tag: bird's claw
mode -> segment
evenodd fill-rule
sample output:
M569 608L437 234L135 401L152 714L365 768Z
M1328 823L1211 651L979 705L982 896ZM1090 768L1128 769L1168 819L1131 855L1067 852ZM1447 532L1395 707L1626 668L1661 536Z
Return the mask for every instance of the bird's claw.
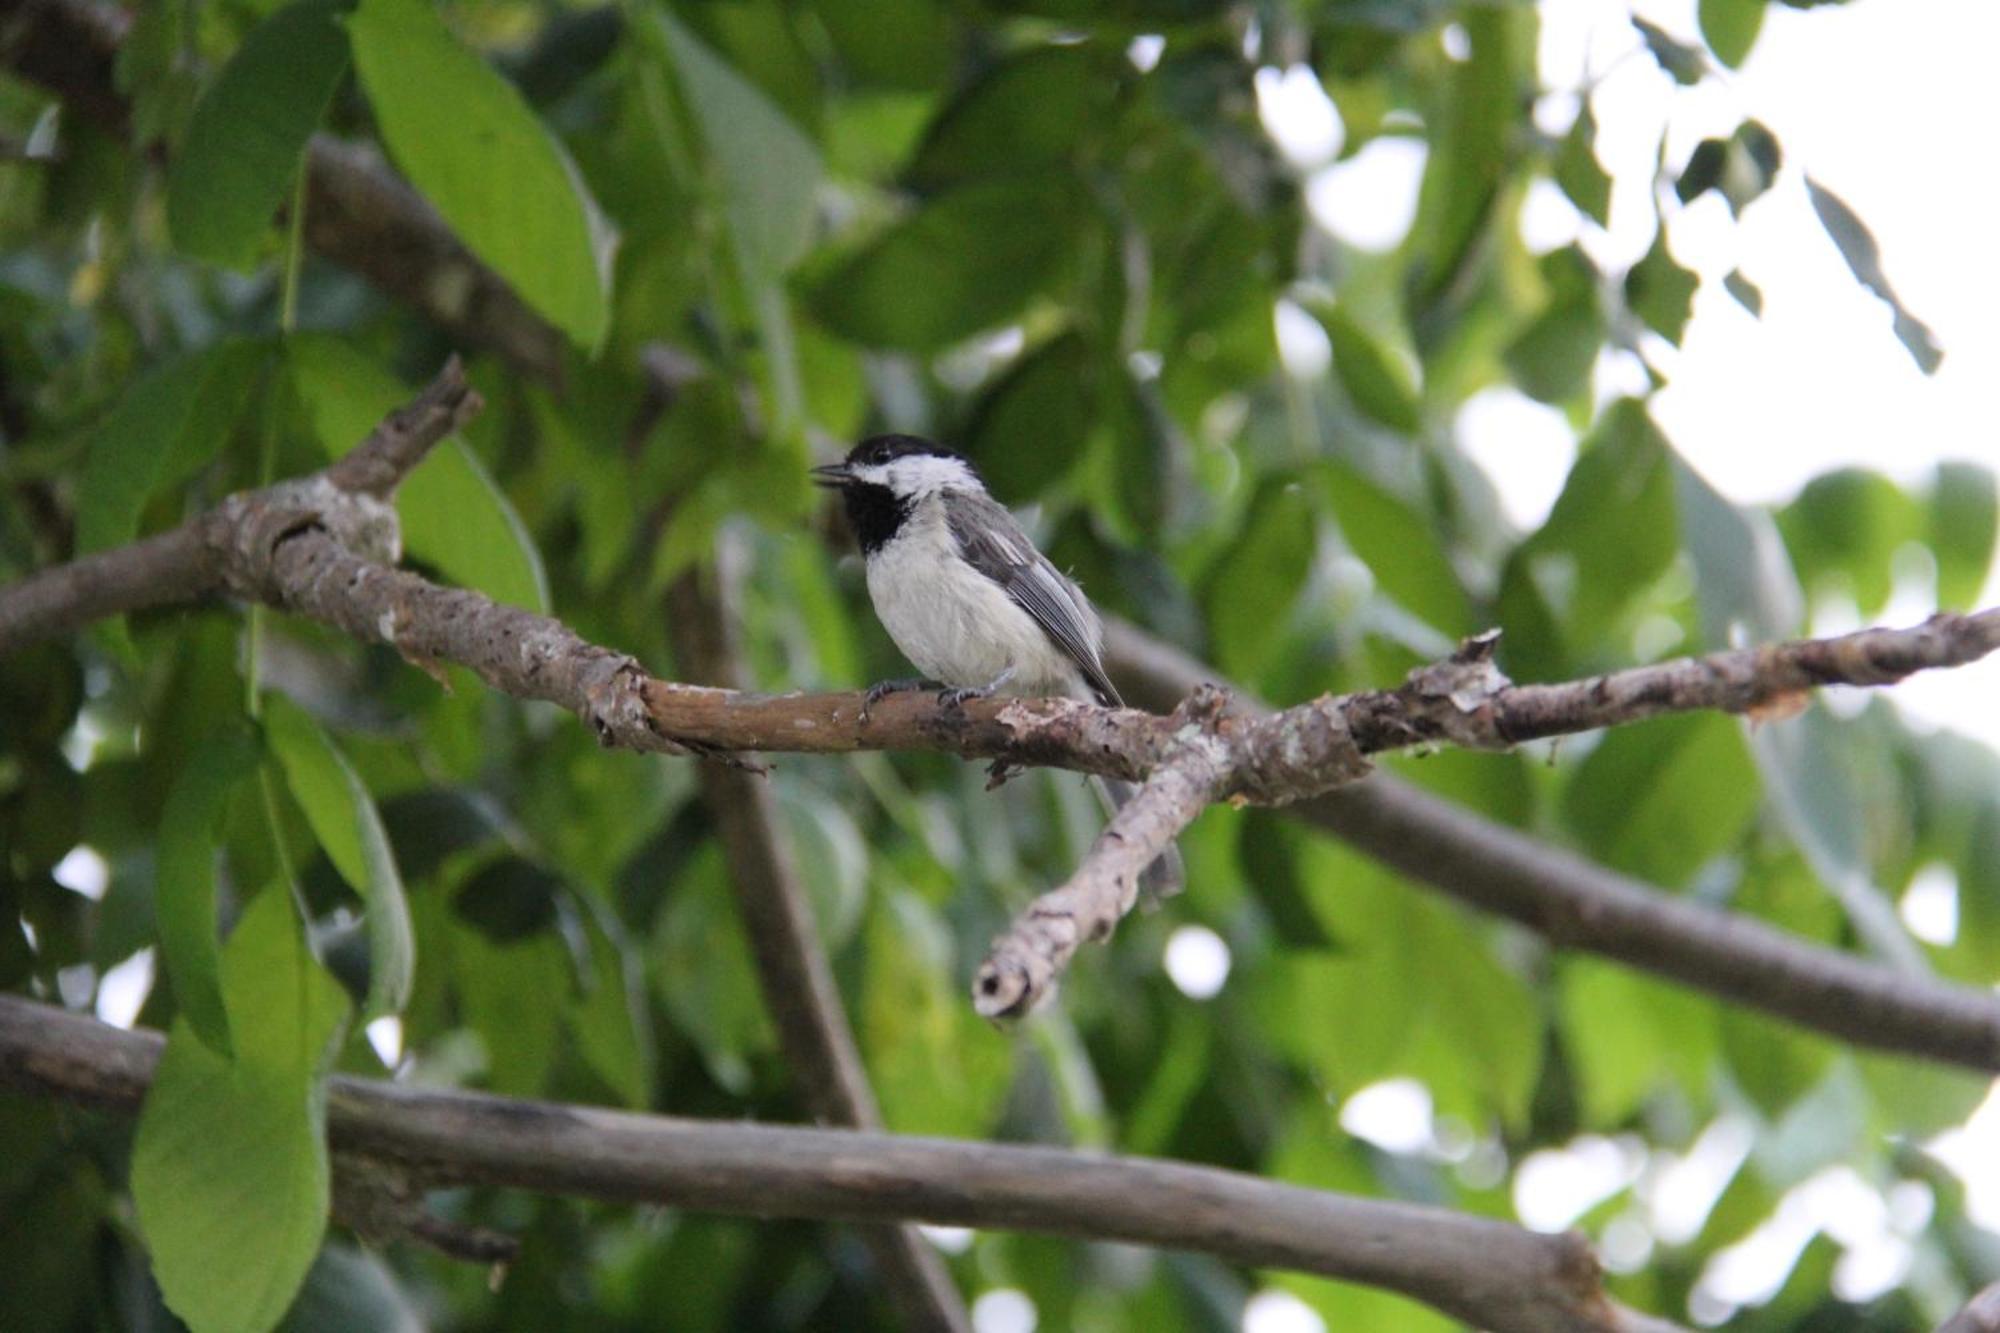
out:
M863 722L867 721L873 707L889 695L931 688L934 683L921 678L902 678L882 681L873 684L864 692L863 703L860 716Z
M992 687L959 687L941 690L938 697L941 708L952 711L961 711L966 700L989 697L993 692Z

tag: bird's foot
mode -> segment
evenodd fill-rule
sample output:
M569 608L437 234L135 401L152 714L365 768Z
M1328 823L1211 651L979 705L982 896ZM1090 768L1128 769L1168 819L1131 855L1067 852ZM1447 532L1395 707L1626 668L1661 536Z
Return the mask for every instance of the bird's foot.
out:
M882 700L892 694L941 688L937 682L921 678L900 678L876 682L865 691L860 717L863 722L867 721L872 708Z

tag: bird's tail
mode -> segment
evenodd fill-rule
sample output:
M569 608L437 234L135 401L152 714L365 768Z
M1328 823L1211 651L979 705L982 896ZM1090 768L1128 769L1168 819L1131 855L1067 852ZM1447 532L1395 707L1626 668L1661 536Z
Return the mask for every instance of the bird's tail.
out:
M1139 885L1142 904L1149 908L1181 892L1185 886L1185 869L1183 860L1176 846L1171 844L1142 874ZM1132 799L1138 789L1134 784L1118 779L1093 775L1091 781L1106 809L1107 815L1112 815Z

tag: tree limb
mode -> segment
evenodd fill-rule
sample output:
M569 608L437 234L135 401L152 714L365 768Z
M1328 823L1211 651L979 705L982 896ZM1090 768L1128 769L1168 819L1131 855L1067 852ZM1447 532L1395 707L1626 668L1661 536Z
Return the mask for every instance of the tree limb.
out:
M1765 1012L1853 1044L2000 1073L2000 996L1898 971L1804 941L1755 919L1700 905L1482 817L1388 773L1371 778L1284 808L1284 813L1327 830L1413 880L1536 932L1556 947L1594 952L1681 985ZM1106 626L1106 656L1111 672L1130 700L1163 708L1212 676L1212 669L1122 621ZM1263 707L1239 696L1242 707Z
M728 865L762 992L788 1065L816 1122L879 1132L881 1113L847 1018L769 783L742 765L709 760L699 764L699 781ZM963 1301L938 1252L914 1227L866 1226L859 1230L883 1274L885 1290L910 1333L969 1333L970 1323ZM687 674L735 689L747 680L734 630L736 595L726 557L717 559L712 583L701 573L686 574L668 590L667 617L678 666Z
M1494 1333L1675 1333L1676 1325L1620 1307L1603 1292L1597 1262L1579 1234L1541 1235L1510 1224L1429 1206L1374 1200L1274 1183L1222 1169L1038 1147L663 1117L335 1076L330 1082L327 1123L337 1160L350 1153L401 1165L428 1186L487 1185L738 1215L880 1222L913 1220L1124 1241L1208 1253L1248 1267L1292 1269L1394 1290ZM15 995L0 995L0 1086L128 1114L138 1110L164 1043L157 1033L126 1031Z
M2000 1333L2000 1282L1984 1288L1973 1296L1968 1303L1937 1329L1937 1333Z

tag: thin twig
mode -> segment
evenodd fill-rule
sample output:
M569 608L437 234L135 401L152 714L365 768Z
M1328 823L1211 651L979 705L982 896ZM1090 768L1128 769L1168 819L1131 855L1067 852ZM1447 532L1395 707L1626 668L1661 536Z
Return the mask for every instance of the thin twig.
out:
M1577 1233L1546 1235L1480 1216L1275 1183L1227 1170L1050 1148L653 1116L336 1076L329 1088L328 1131L334 1150L402 1164L431 1186L487 1185L738 1215L937 1223L1115 1240L1204 1252L1247 1267L1293 1269L1394 1290L1494 1333L1675 1333L1676 1325L1623 1308L1606 1297L1590 1247ZM143 1098L163 1043L158 1034L126 1031L18 996L0 995L0 1086L132 1114Z

